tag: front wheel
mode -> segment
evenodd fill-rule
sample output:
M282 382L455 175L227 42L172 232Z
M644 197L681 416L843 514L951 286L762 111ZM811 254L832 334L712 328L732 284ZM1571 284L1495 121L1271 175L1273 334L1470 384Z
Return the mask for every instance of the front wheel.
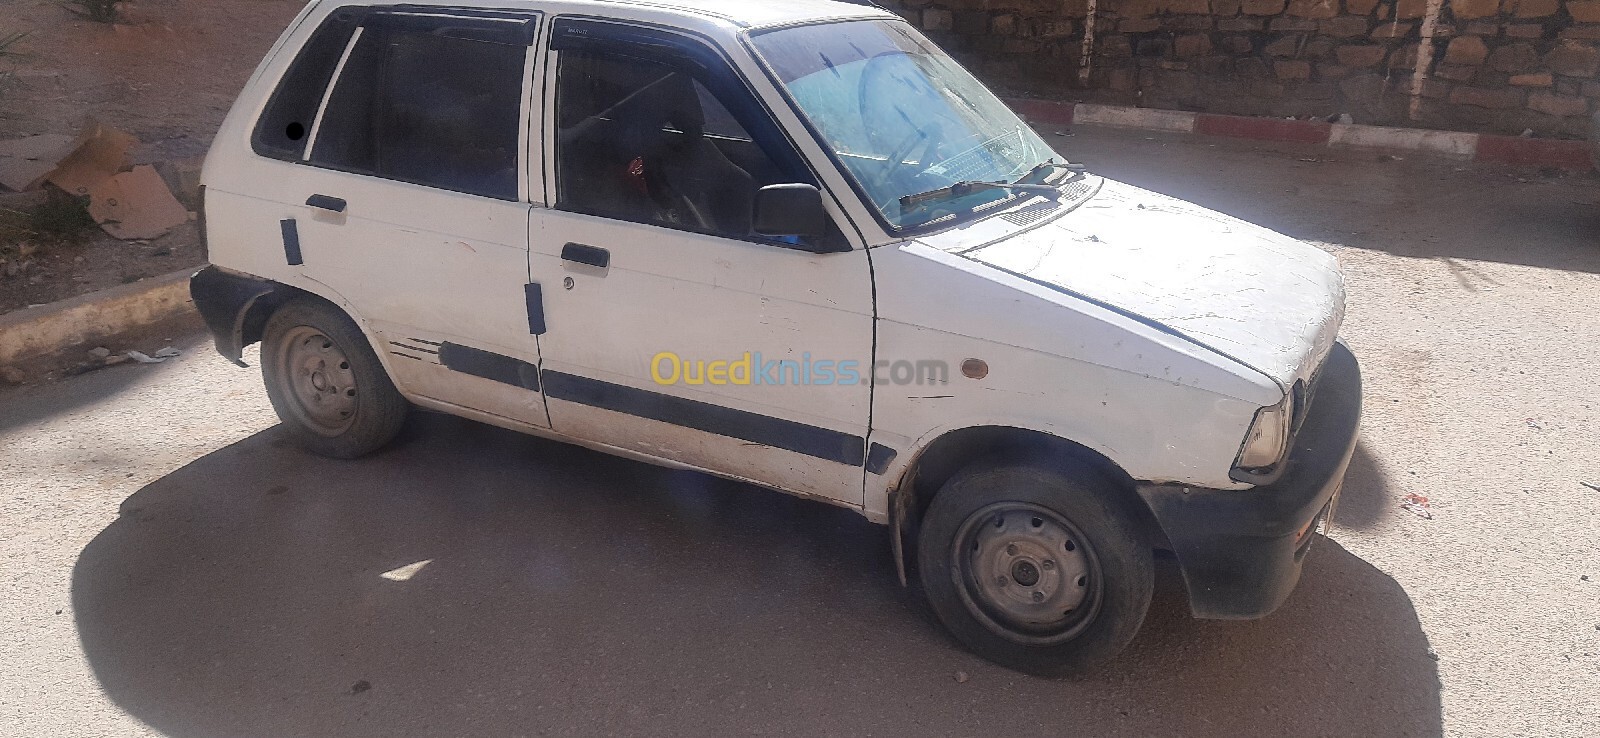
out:
M952 477L936 495L923 519L918 542L919 578L938 617L960 642L985 658L1018 671L1049 677L1081 674L1117 655L1132 639L1146 615L1153 589L1152 547L1115 486L1091 469L1010 463L975 464Z
M267 322L262 343L262 370L270 402L286 427L306 449L323 456L347 459L361 456L383 447L401 430L410 406L393 384L362 332L346 314L329 304L309 299L297 299L284 304Z

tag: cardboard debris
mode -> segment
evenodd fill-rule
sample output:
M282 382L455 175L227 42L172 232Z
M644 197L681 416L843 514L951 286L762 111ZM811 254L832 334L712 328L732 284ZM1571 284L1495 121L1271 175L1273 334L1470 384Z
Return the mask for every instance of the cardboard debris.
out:
M138 142L132 135L89 119L76 138L58 134L47 134L0 142L0 185L19 191L34 189L46 181L73 195L90 197L88 212L112 236L123 239L145 239L157 237L188 220L189 214L154 167L146 165L127 171L129 152Z
M74 149L75 139L61 134L42 134L13 140L0 141L0 186L15 192L21 192L33 189L41 184Z
M128 165L128 151L137 144L137 139L131 135L89 119L75 141L71 154L61 161L59 165L46 179L70 194L77 195L91 194L91 189L96 185L118 174Z
M128 172L121 173L99 182L91 187L88 211L107 233L120 239L146 239L158 237L174 227L188 221L188 211L173 195L153 166L141 165Z

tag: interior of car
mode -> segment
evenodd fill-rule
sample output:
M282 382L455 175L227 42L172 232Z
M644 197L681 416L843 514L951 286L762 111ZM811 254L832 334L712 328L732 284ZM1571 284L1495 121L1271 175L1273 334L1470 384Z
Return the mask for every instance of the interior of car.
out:
M753 202L758 188L783 181L780 171L731 115L702 84L687 73L652 61L574 51L563 53L558 77L558 194L561 207L582 212L739 238L750 237Z

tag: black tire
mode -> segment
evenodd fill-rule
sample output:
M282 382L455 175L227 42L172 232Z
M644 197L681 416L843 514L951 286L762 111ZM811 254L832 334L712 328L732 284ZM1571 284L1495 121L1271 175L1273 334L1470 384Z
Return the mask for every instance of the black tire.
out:
M1154 576L1152 546L1118 487L1087 466L1001 461L975 464L957 473L937 493L923 518L917 546L920 582L937 616L961 643L990 661L1034 676L1056 677L1082 675L1119 654L1141 627L1151 600Z
M297 298L282 305L267 322L262 342L261 361L268 397L285 427L305 449L322 456L351 460L382 448L398 434L404 423L410 406L391 381L363 333L347 314L330 304L313 298Z

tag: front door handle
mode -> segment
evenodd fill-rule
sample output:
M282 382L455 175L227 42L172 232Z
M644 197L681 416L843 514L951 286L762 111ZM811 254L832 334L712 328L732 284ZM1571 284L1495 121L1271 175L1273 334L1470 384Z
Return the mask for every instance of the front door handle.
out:
M305 205L325 210L336 213L342 213L346 210L347 204L344 199L321 194L314 194L307 198Z
M609 264L609 251L605 249L578 243L566 243L562 249L561 256L563 260L601 268L607 268Z

